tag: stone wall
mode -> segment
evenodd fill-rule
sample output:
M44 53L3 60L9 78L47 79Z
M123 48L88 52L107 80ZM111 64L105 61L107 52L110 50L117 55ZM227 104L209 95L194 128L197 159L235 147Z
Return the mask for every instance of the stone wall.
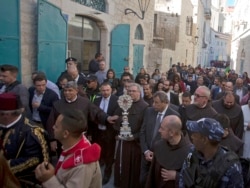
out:
M121 0L117 1L109 0L106 1L107 5L107 13L100 12L72 1L68 0L49 0L49 2L61 9L62 13L68 16L69 23L75 15L81 15L86 16L96 21L101 31L101 48L100 50L104 55L108 63L110 59L110 34L113 28L118 24L130 24L131 31L130 32L130 40L129 63L130 67L133 67L133 44L141 44L145 45L144 52L144 59L143 66L147 68L149 60L148 46L152 41L152 31L154 8L154 1L151 1L143 21L132 14L126 15L124 13L125 8L131 8L140 14L139 10L138 2L133 0L125 1ZM27 86L31 85L30 77L32 72L37 69L36 61L37 63L37 0L26 0L21 2L20 11L21 43L22 82ZM134 39L135 30L138 24L141 24L144 34L144 41L139 41Z
M178 0L177 4L182 7L178 7L179 11L175 8L176 12L171 12L171 10L164 12L156 11L155 14L157 14L156 28L155 30L153 43L151 49L150 58L154 65L161 70L165 72L170 68L172 64L179 62L186 64L192 64L191 62L194 51L191 43L189 42L192 38L192 36L187 36L186 31L186 20L187 16L191 17L193 13L193 6L191 1L183 0ZM161 2L163 6L167 7L166 2L162 1L158 3L158 7ZM155 67L149 67L152 69Z
M75 15L79 15L86 16L96 21L101 31L101 47L100 51L104 54L109 69L110 53L110 34L117 24L130 24L130 35L129 58L128 62L130 67L133 67L133 44L140 44L144 45L144 54L143 65L151 75L155 68L160 68L163 72L167 71L172 64L179 62L190 64L192 57L192 52L188 38L185 33L186 29L186 16L192 16L193 8L190 0L179 0L178 5L181 4L180 13L176 14L160 13L157 27L161 30L158 32L161 36L164 32L163 40L161 39L157 41L153 34L154 20L154 1L151 0L148 9L145 14L145 18L142 20L132 14L125 15L124 12L126 8L131 8L139 14L141 14L139 10L138 1L132 0L106 0L107 6L107 12L105 13L90 8L69 0L47 0L51 3L61 9L62 13L68 16L69 23ZM31 84L30 77L31 73L36 69L37 47L36 43L37 39L37 0L26 0L21 2L21 42L22 80L24 84L29 85ZM139 23L142 27L144 35L144 40L138 40L134 39L135 31Z
M22 77L22 83L27 86L31 86L31 74L36 68L36 63L37 59L36 58L37 50L36 46L37 36L37 2L34 0L26 0L24 1L20 1L20 17L21 47L21 64L22 74L21 79Z

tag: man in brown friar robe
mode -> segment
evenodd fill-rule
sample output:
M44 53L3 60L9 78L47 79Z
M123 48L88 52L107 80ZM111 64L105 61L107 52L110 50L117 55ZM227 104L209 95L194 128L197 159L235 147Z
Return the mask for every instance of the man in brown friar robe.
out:
M143 99L141 99L140 85L135 83L131 83L128 87L128 95L130 95L133 101L131 108L128 111L128 118L129 126L131 127L131 131L133 136L131 139L127 139L119 140L117 149L116 153L116 157L114 173L114 186L122 188L136 188L140 187L139 179L140 175L141 155L141 150L139 140L140 129L142 124L144 112L148 105ZM118 131L120 130L121 122L122 109L119 107L115 114L120 116L114 127Z
M161 124L159 131L162 139L157 142L155 146L155 150L153 160L150 169L145 188L153 188L151 187L160 188L177 188L179 180L179 173L182 167L182 165L190 149L191 144L189 138L187 134L182 132L182 125L181 121L179 117L175 115L166 116Z
M209 102L210 98L210 89L205 86L199 86L196 90L194 94L194 103L190 105L187 106L186 110L186 114L187 120L198 120L205 117L213 118L215 117L217 113L213 107L212 108ZM186 123L185 121L184 123Z
M235 135L241 139L242 139L244 130L244 122L243 113L241 107L241 106L236 103L234 94L230 91L226 91L222 99L218 100L213 102L213 106L218 113L225 114L227 115L230 121L230 126L232 129Z
M243 154L243 150L244 142L235 135L230 126L230 121L226 114L218 114L215 119L216 120L221 124L224 130L224 134L220 143L223 146L227 148L232 151L234 151L240 158Z
M119 117L109 116L98 107L90 102L87 98L82 97L78 95L78 86L76 82L74 81L69 81L66 85L64 89L64 98L63 98L59 100L54 103L48 119L46 129L48 132L50 136L51 141L50 146L51 144L51 150L54 151L60 152L59 147L57 147L57 143L58 144L54 138L54 134L53 127L55 123L57 118L60 114L66 110L71 109L77 109L83 112L86 117L87 117L87 121L90 121L102 124L114 123L112 122Z

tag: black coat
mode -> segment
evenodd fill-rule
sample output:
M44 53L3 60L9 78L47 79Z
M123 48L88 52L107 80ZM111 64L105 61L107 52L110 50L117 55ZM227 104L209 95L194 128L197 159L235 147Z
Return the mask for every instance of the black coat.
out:
M118 97L114 95L111 95L110 98L107 110L107 114L110 116L114 115L115 112L119 106L118 105L118 101L117 103ZM108 125L107 128L107 132L106 130L107 135L105 136L110 137L108 136L113 137L113 134L117 132L114 130L112 125ZM96 98L93 103L97 106L99 107L102 100L102 97L98 97L100 98Z
M38 110L40 118L41 118L41 122L43 125L45 127L51 110L54 102L58 100L59 100L58 95L52 90L48 88L46 88L45 93L44 92L43 97L40 105L37 110ZM30 89L29 87L29 104L30 110L33 114L32 102L33 96L34 98L35 87L31 87Z
M155 124L158 112L153 109L155 108L151 107L148 107L150 108L147 108L143 117L143 121L140 132L140 143L142 151L142 153L143 153L148 150L151 150L152 152L152 144L151 146L153 134L155 126ZM169 115L176 115L179 117L180 117L179 113L173 110L172 108L168 107L165 113L163 118ZM160 136L159 131L156 136L155 141L158 140L160 140Z

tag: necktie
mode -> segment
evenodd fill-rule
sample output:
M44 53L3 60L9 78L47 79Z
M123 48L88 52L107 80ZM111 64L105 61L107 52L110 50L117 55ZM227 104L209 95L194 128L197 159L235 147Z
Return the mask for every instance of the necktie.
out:
M153 143L155 138L156 138L157 133L160 127L162 116L164 114L158 113L156 120L153 134L152 138L151 147Z
M107 103L106 99L103 98L103 106L99 108L101 108L106 114L107 110L106 107ZM99 124L98 127L100 130L106 130L106 126L104 125Z

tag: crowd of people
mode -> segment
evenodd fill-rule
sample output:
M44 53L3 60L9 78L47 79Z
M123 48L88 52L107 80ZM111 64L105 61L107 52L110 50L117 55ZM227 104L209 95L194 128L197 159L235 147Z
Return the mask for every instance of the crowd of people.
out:
M0 171L6 171L0 175L0 185L8 187L32 187L40 185L44 187L88 187L99 188L108 183L114 169L114 187L127 188L174 187L244 187L243 179L239 157L250 157L250 79L246 71L242 76L237 74L232 69L227 72L213 68L205 68L188 66L179 63L175 64L167 71L162 74L158 68L150 75L145 68L141 68L139 73L135 76L130 73L130 66L125 66L121 77L117 78L115 71L111 68L106 70L106 63L101 53L97 53L94 59L89 62L89 71L87 75L78 70L77 59L70 57L66 59L66 69L58 78L56 84L47 79L45 72L37 71L32 73L32 86L28 88L17 80L18 70L14 65L5 64L0 66ZM128 109L128 122L131 129L132 137L119 139L118 135L123 121L123 111L118 102L118 98L123 95L130 95L133 105ZM229 165L222 165L226 169L219 169L222 174L216 171L217 166L223 164L222 159L229 158L235 160ZM52 159L56 157L56 164Z

